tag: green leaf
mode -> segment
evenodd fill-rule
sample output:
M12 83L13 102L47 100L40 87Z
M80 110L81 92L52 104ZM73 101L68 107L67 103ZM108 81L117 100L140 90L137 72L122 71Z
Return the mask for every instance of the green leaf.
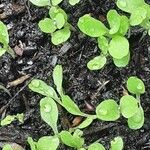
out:
M93 70L98 70L102 68L103 68L106 63L107 60L105 56L101 55L99 56L97 56L88 62L87 65L88 69Z
M113 58L114 64L118 67L123 67L127 66L130 60L130 53L129 51L128 55L120 59L117 59Z
M37 79L33 79L29 85L29 88L33 91L48 97L51 97L55 99L58 98L56 93L54 89L46 84L44 81Z
M120 27L120 24L121 20L120 15L116 12L118 11L111 9L113 10L110 10L107 14L107 19L109 23L111 29L109 30L109 34L113 34L117 33Z
M122 138L120 137L115 137L111 142L111 150L123 150L123 146L124 148L123 144L124 145L123 142Z
M53 6L56 6L62 2L62 0L51 0Z
M42 119L52 128L55 134L56 134L58 133L57 128L58 113L58 109L56 104L54 100L53 99L49 97L44 97L46 98L41 99L40 104L40 111Z
M68 19L67 15L64 10L58 7L56 7L52 6L49 10L49 17L50 15L51 19L55 19L56 15L59 13L63 14L64 17L67 22L67 17Z
M51 5L50 4L50 0L28 0L35 5L40 7L45 6Z
M57 149L59 145L59 141L58 137L47 136L43 136L45 137L40 138L37 143L36 146L37 144L37 149L40 150L57 150Z
M15 115L10 115L6 116L2 121L1 119L1 126L3 126L11 124L15 119Z
M24 121L24 114L22 113L21 114L17 114L15 117L18 121L19 119L19 122L23 123Z
M147 16L147 12L146 9L143 8L143 7L140 7L136 8L136 9L132 11L132 13L130 17L130 23L133 27L134 26L141 24L146 17Z
M62 98L63 107L70 113L74 115L81 116L86 116L86 114L80 111L79 107L78 107L68 95L62 95L61 99Z
M75 5L81 1L79 0L69 0L70 5L74 6Z
M88 127L93 121L93 120L97 118L96 116L88 116L81 124L74 128L82 129Z
M135 130L139 129L143 126L144 122L144 112L142 107L139 107L138 112L137 110L136 115L135 113L132 117L128 118L128 125L130 129L134 129Z
M127 84L127 88L130 93L135 94L141 94L145 93L145 86L142 80L136 77L137 76L133 76L129 78L128 77Z
M61 141L66 145L70 147L77 148L77 149L82 148L82 147L84 143L84 139L79 136L76 135L76 136L71 135L68 131L62 131L60 134Z
M143 0L117 0L117 6L122 10L126 12L133 13L131 12L137 9L137 8L143 5L144 5L145 1Z
M129 28L129 19L125 16L121 16L120 27L118 33L119 33L123 36L126 34Z
M30 147L31 150L36 150L36 142L33 141L32 137L28 137L27 142L29 143Z
M101 51L104 55L107 55L108 51L108 45L109 47L108 41L104 36L100 36L99 38L98 36L98 46Z
M39 27L41 30L42 31L46 33L52 33L57 29L55 25L55 23L52 19L48 18L44 18L44 19L40 21L38 25L39 25Z
M62 93L63 94L62 82L63 78L63 73L62 66L60 65L58 65L54 68L53 73L53 80L55 85L56 85L57 91L61 97Z
M88 150L105 150L104 146L102 144L98 143L95 143L91 144L88 148Z
M12 145L7 144L3 146L5 147L2 148L2 150L13 150L11 146Z
M119 36L114 36L111 41L109 45L109 48L108 49L110 54L113 58L120 59L128 55L129 51L129 45L128 41L125 37Z
M120 116L120 113L118 104L112 99L107 99L109 100L105 100L100 103L96 108L96 114L98 118L104 121L113 121L117 120Z
M58 13L55 18L56 24L58 29L61 29L65 24L65 19L63 14L62 13Z
M87 14L81 17L80 18L78 22L78 26L81 31L85 34L92 37L98 37L103 35L107 33L108 31L108 30L102 22L98 20L91 17L91 16Z
M0 48L0 57L1 55L2 57L3 53L4 55L7 50L3 48Z
M120 109L122 114L125 118L129 118L133 116L134 114L135 116L135 114L138 110L138 100L134 98L135 97L128 95L123 96L120 100Z
M52 33L51 37L52 35L51 40L54 45L58 45L62 43L67 41L69 38L71 34L71 33L68 27L66 27L64 28L53 33Z
M0 43L2 43L4 45L8 45L9 41L9 38L7 26L1 21L0 22Z

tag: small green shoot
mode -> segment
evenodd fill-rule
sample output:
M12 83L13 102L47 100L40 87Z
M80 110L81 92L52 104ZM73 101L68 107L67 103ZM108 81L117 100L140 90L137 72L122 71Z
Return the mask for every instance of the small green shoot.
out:
M62 131L60 134L61 141L66 145L70 147L72 147L78 149L82 148L82 147L84 143L84 139L80 136L83 136L77 133L77 135L75 130L75 133L72 135L70 132L66 131Z
M88 148L88 150L105 150L104 146L102 144L98 143L95 143L91 144Z
M124 37L127 32L129 28L129 21L127 17L119 15L116 10L110 10L107 15L107 18L109 25L108 29L101 21L100 21L94 18L87 14L81 17L78 22L78 26L81 31L88 36L98 38L98 46L100 49L100 56L95 57L95 58L88 62L87 67L91 70L98 70L104 67L105 63L106 65L107 57L109 55L113 58L114 64L118 67L124 67L129 64L130 57L129 44L128 40Z
M123 150L124 144L123 146L123 141L121 137L115 137L111 142L111 150Z
M106 121L113 121L117 120L120 116L119 106L118 105L115 101L116 100L110 99L106 100L105 100L100 103L96 108L96 114L99 119Z
M150 6L143 0L117 0L117 6L122 10L130 14L130 24L131 26L135 26L139 25L146 29L146 30L150 30Z

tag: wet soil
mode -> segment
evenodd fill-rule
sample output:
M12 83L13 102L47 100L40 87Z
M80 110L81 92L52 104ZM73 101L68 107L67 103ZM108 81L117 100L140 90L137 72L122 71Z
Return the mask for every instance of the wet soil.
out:
M39 102L42 96L30 91L27 85L32 78L38 78L43 80L53 86L52 77L52 70L56 64L60 64L63 66L64 78L63 84L64 90L79 106L84 111L86 111L86 103L91 104L95 108L100 102L106 98L113 98L119 101L119 98L123 95L123 91L126 87L126 81L128 77L135 75L142 79L146 86L146 93L141 96L141 100L145 115L145 123L142 129L134 131L128 128L126 120L122 118L115 122L108 122L94 121L88 128L83 130L86 143L88 144L98 140L108 148L109 146L109 141L118 135L123 137L125 144L125 150L150 150L150 37L146 35L140 40L144 31L138 28L131 31L130 43L131 55L131 60L129 64L126 68L119 69L114 66L111 59L107 63L106 67L99 71L89 71L86 66L87 62L95 56L99 54L99 51L95 40L88 37L84 37L77 27L77 22L79 17L87 13L89 13L96 18L103 19L105 18L108 11L113 8L117 9L113 0L82 0L78 5L71 7L65 0L61 5L69 16L69 22L75 27L69 40L65 43L59 46L52 45L50 41L50 36L42 33L38 28L37 24L39 20L47 16L48 12L46 8L38 8L32 5L26 0L0 0L0 19L6 23L9 29L10 41L10 45L13 50L19 50L17 57L14 59L8 54L3 55L0 59L0 84L8 88L10 95L1 90L0 93L0 112L1 118L10 114L24 113L25 115L24 123L20 123L15 120L10 126L0 127L0 146L5 142L14 142L19 144L28 149L26 140L28 136L38 139L43 136L51 134L51 129L41 120L39 112ZM70 122L75 118L64 111L60 116L59 125L59 130L68 129L68 127L64 120L67 118ZM31 77L21 84L13 87L8 87L8 83L20 77L29 74ZM61 145L59 149L68 150L65 146ZM20 50L22 47L23 51Z

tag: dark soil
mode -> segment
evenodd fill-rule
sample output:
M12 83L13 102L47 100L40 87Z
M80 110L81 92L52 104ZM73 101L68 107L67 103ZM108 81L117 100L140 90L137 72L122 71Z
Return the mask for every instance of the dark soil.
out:
M51 130L49 126L41 120L39 112L39 102L42 96L32 92L27 86L31 79L32 78L38 78L47 82L48 84L53 85L52 78L52 70L56 64L60 64L63 66L64 74L64 80L63 82L64 90L79 106L84 111L86 111L86 103L92 104L94 108L105 98L114 98L117 102L123 94L123 89L126 88L126 81L128 77L135 75L142 79L146 86L146 93L142 95L141 100L145 113L145 123L142 129L134 131L128 128L126 120L122 118L115 122L108 122L94 121L91 126L83 130L86 143L88 144L97 140L98 140L108 148L109 146L109 141L118 135L122 136L125 143L125 150L150 150L150 37L146 35L141 41L143 30L139 29L132 30L130 39L131 59L130 64L125 68L119 69L114 66L111 60L109 60L105 68L99 71L89 71L86 66L87 63L90 59L99 54L97 45L95 40L87 37L84 37L77 27L77 22L79 17L87 13L91 13L91 15L97 18L104 18L109 10L113 8L117 9L113 0L82 0L79 4L72 8L65 0L60 6L69 14L69 21L75 28L69 41L57 47L51 44L49 35L43 34L38 28L37 22L49 13L46 8L38 8L29 4L26 0L0 0L0 19L6 23L10 29L9 31L10 37L10 45L14 50L16 46L20 47L20 43L24 44L23 55L18 56L14 59L8 54L3 55L0 59L0 83L6 87L10 81L12 81L24 75L30 74L31 78L19 85L7 88L11 92L11 96L1 90L0 93L0 112L1 118L10 114L25 113L25 120L22 124L16 121L14 121L10 126L0 127L0 147L6 142L14 142L19 144L28 149L26 141L28 136L38 139L43 136L51 134ZM68 129L68 127L64 120L69 120L71 124L74 117L64 111L59 120L59 130ZM59 149L62 150L68 150L68 148L62 145ZM104 85L107 80L108 84Z

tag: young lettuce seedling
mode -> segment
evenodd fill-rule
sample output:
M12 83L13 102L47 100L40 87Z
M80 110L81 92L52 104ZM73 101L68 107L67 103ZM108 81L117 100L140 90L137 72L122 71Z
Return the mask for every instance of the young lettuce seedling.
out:
M88 62L87 67L91 70L97 70L103 68L106 63L107 59L107 58L109 55L113 58L114 64L118 67L124 67L129 63L130 57L129 45L128 40L124 37L128 30L129 26L129 21L127 17L119 15L116 10L110 10L107 15L107 19L109 24L109 29L100 21L94 18L87 14L81 17L78 22L78 26L81 31L85 34L91 37L97 38L98 44L99 49L100 47L100 56L97 56L90 61Z
M15 57L14 54L13 50L9 47L9 39L8 30L5 24L1 21L0 22L0 55L1 57L4 53L5 55L5 52L7 52L14 58Z
M139 25L149 31L150 34L150 6L143 0L117 0L117 6L122 10L128 13L130 13L130 24L131 26L135 26Z
M143 81L139 79L138 78L133 76L134 77L130 77L127 81L127 88L129 92L136 95L136 98L130 95L126 95L121 98L120 103L120 110L123 116L128 119L128 126L132 129L139 129L143 126L144 122L144 112L140 102L140 94L143 94L145 91L145 87Z

